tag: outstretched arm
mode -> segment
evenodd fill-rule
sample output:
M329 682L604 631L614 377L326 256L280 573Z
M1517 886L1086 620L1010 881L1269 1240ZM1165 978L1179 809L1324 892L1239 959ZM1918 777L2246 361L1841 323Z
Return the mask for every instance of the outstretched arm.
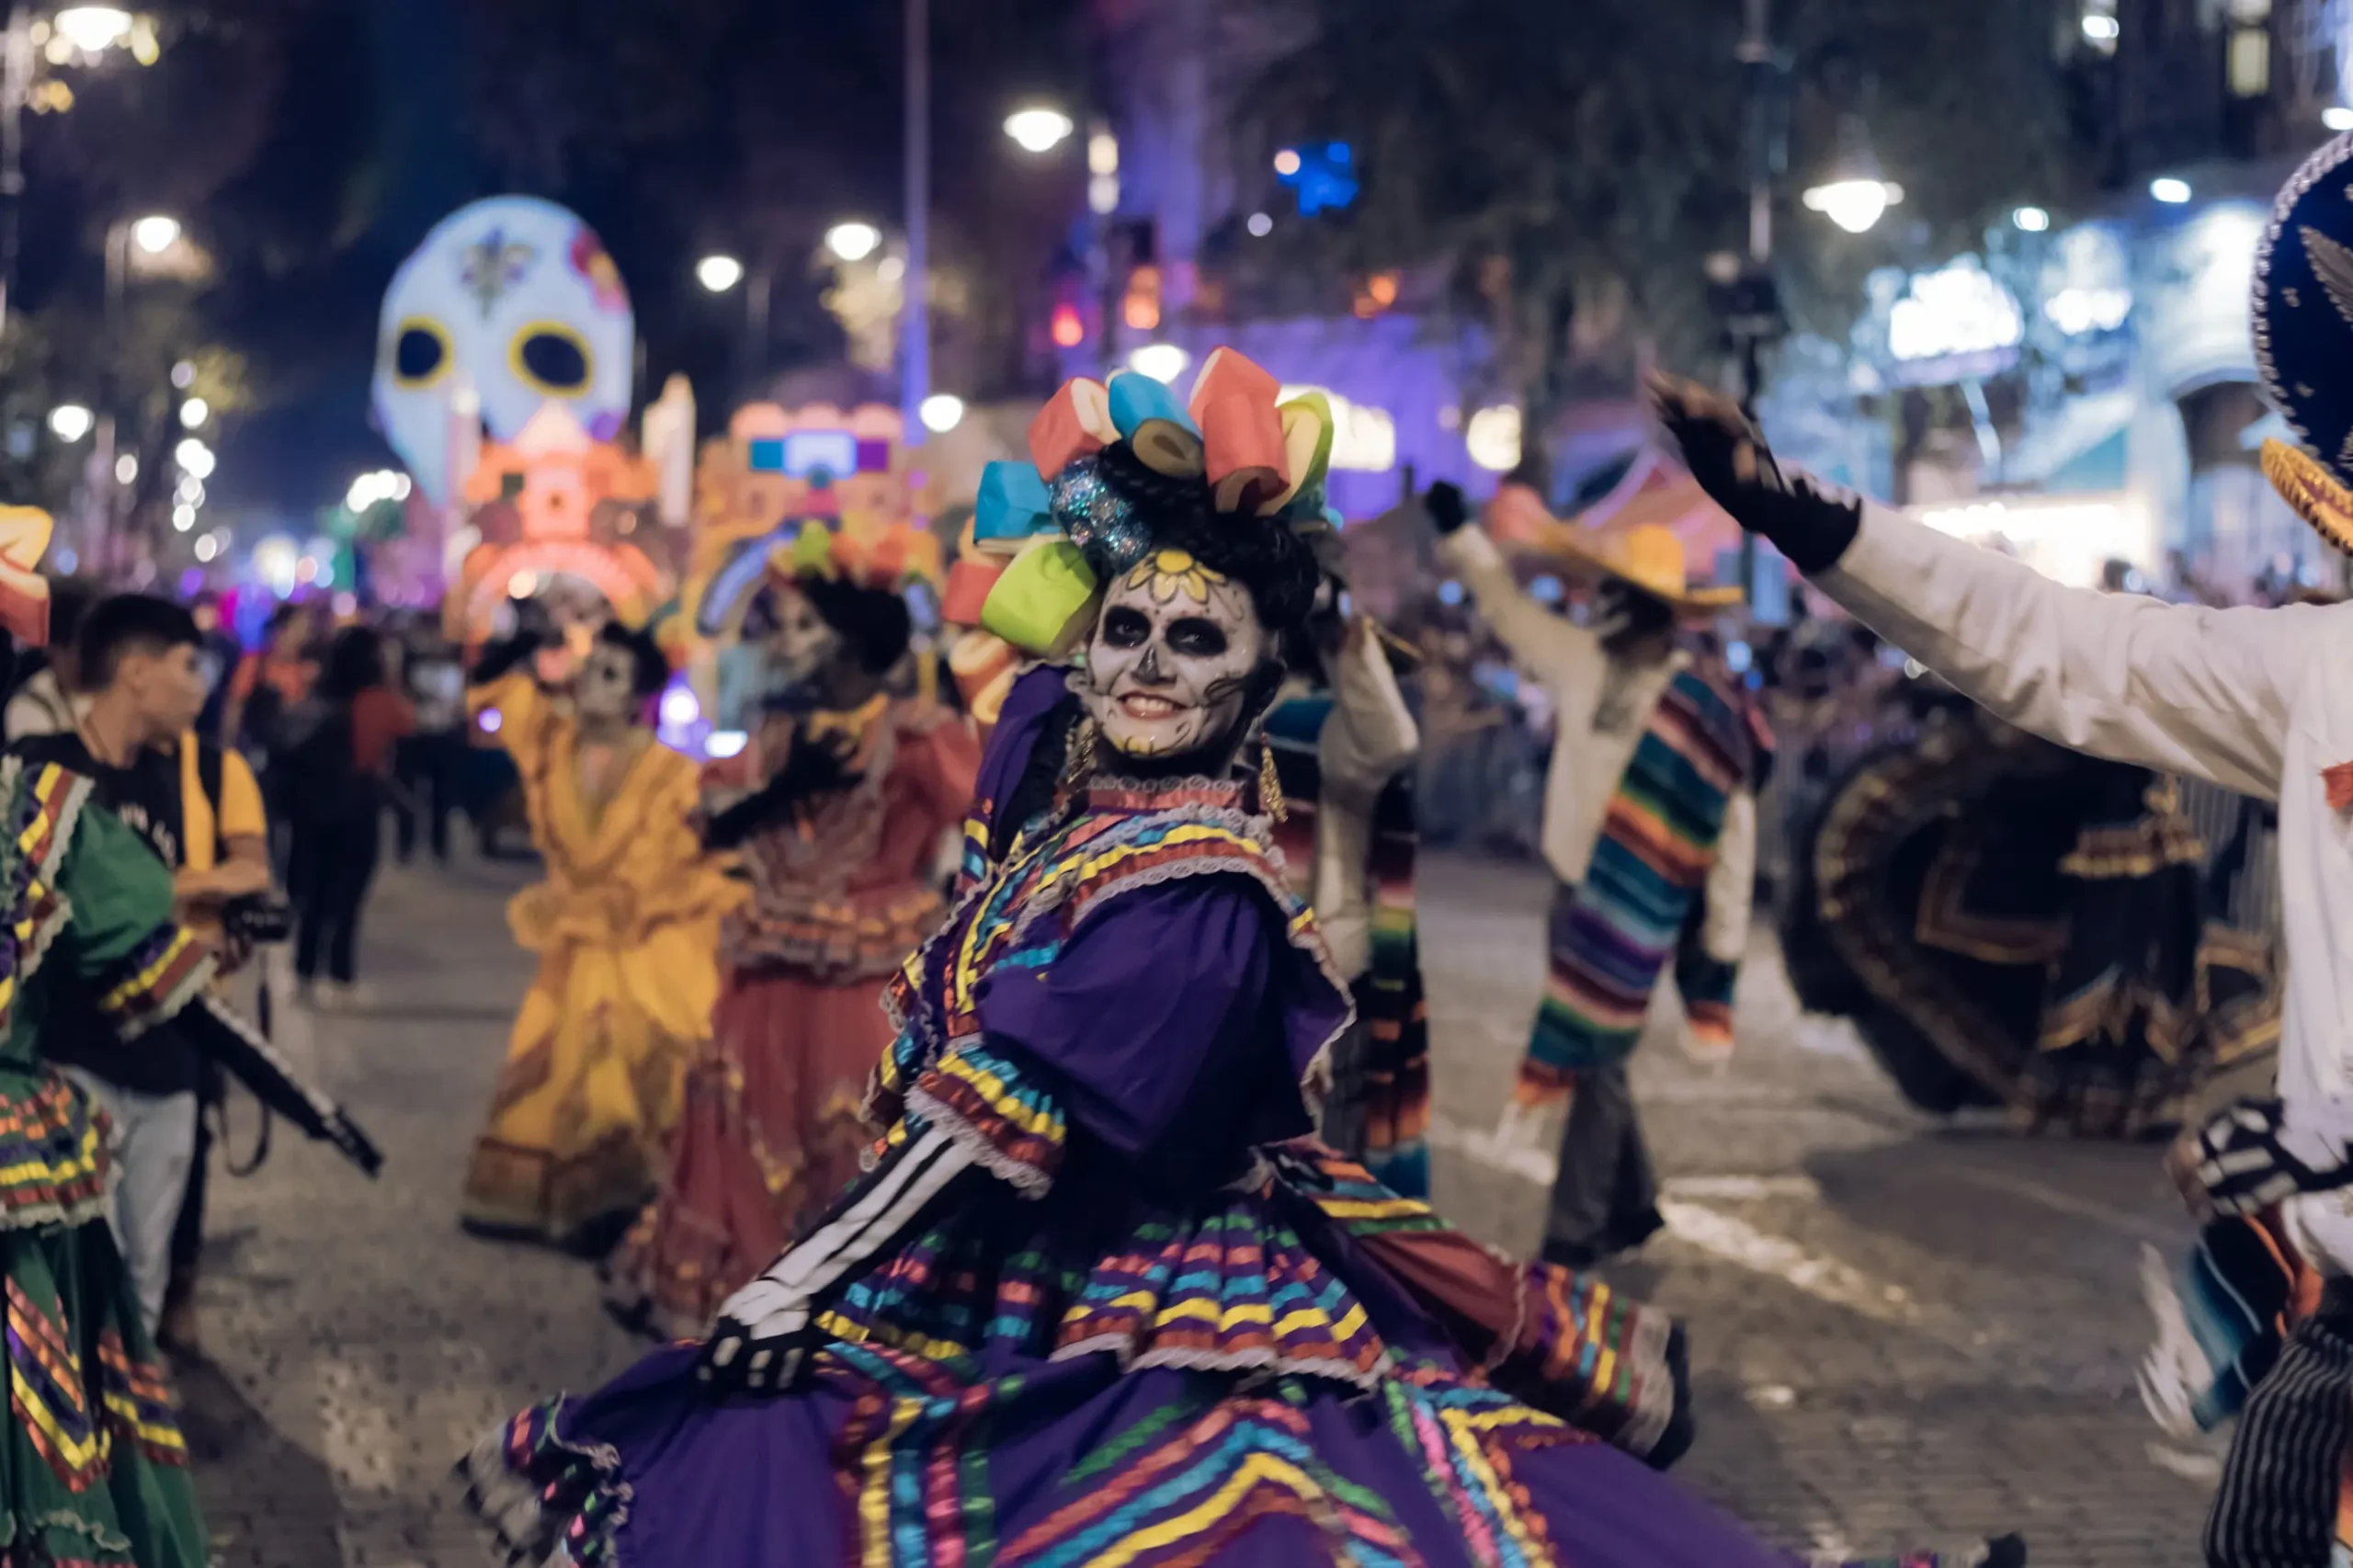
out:
M2240 793L2277 799L2293 690L2320 632L2317 608L2215 609L2061 585L2019 562L1942 534L1893 511L1865 505L1854 542L1815 583L1854 615L1999 716L2053 743L2110 760L2199 777Z
M1471 522L1465 499L1453 485L1443 483L1432 487L1426 505L1439 535L1440 556L1477 600L1480 616L1524 665L1540 679L1557 684L1590 668L1597 679L1604 657L1597 636L1552 612L1520 587L1497 547L1484 531Z
M1746 528L1770 539L1815 585L1871 628L2007 722L2064 746L2116 761L2201 778L2244 794L2277 798L2290 704L2326 608L2210 609L2061 585L2018 562L1939 533L1916 521L1782 471L1731 402L1693 384L1663 378L1654 385L1662 415L1702 486Z

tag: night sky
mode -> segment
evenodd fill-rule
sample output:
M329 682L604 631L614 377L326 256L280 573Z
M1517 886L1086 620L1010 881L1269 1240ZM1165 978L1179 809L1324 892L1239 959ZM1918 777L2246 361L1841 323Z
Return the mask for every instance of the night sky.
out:
M145 71L123 62L74 73L74 111L28 120L26 245L17 303L37 318L95 317L107 218L115 211L175 210L220 265L208 286L182 292L199 336L248 357L255 406L220 428L216 508L296 519L338 496L354 473L393 461L368 418L376 311L393 270L437 221L471 199L506 193L544 196L574 209L600 233L631 290L641 339L642 400L675 369L694 377L710 419L742 344L741 296L710 297L693 283L692 261L709 249L768 259L776 276L772 372L837 364L842 347L812 260L825 225L849 214L892 225L900 217L902 9L897 0L205 0L163 6L164 58ZM1014 97L1047 92L1076 108L1085 84L1075 0L976 0L936 9L935 254L1004 250L1017 267L1049 265L1076 188L1051 172L1005 170L997 123Z

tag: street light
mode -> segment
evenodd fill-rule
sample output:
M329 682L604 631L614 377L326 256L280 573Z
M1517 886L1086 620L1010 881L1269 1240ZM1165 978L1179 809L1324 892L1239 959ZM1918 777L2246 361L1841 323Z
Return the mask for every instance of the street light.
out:
M1009 114L1004 122L1005 133L1025 151L1038 154L1048 153L1074 133L1075 127L1071 117L1058 109L1041 106L1032 106Z
M1190 363L1188 353L1179 347L1165 343L1152 343L1139 347L1130 355L1129 367L1137 372L1165 383L1173 383Z
M2052 223L2049 212L2042 208L2029 205L2018 208L2012 213L2012 222L2020 232L2040 233L2047 231Z
M1872 177L1853 177L1836 180L1806 189L1802 199L1809 210L1823 213L1836 225L1850 234L1862 234L1875 226L1889 206L1902 201L1903 194L1901 187Z
M1836 129L1836 152L1828 178L1803 192L1804 206L1828 217L1833 223L1848 233L1862 234L1875 226L1889 206L1902 202L1903 188L1883 179L1866 122L1859 113L1841 114Z
M744 264L733 256L715 254L702 258L697 263L695 270L698 280L706 290L713 293L723 293L734 288L744 278L745 271Z
M924 399L919 409L920 420L926 428L935 434L946 434L957 427L965 415L966 408L962 400L951 394L938 393Z
M2184 205L2192 199L2193 191L2188 182L2170 176L2154 179L2149 186L2150 195L2159 202L2170 205Z
M2342 106L2333 106L2324 109L2321 117L2324 127L2333 132L2343 132L2353 130L2353 108Z
M141 250L150 256L160 256L170 249L181 237L182 226L177 220L167 215L152 214L134 221L131 226L131 237Z
M90 432L95 424L95 415L87 406L70 403L60 405L50 412L48 422L51 429L60 439L68 443L76 442Z
M880 247L883 237L873 224L857 221L848 221L835 224L825 233L824 241L827 249L841 261L853 264L863 260Z
M209 417L210 408L206 400L199 397L189 397L180 407L178 417L183 427L191 431L200 428Z
M108 6L76 6L62 10L53 20L53 30L85 54L97 54L129 39L135 20L129 12Z

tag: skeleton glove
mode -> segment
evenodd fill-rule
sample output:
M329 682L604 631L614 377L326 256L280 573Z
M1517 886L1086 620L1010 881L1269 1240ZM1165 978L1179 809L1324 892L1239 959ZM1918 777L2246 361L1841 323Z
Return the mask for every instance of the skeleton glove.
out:
M2353 1184L2353 1165L2340 1157L2334 1165L2312 1165L2289 1147L2284 1133L2282 1107L2279 1101L2245 1101L2235 1105L2206 1125L2196 1136L2194 1178L2214 1213L2249 1215L2298 1194L2338 1189Z
M1680 447L1686 465L1709 495L1745 529L1765 538L1802 572L1810 575L1834 567L1856 537L1862 517L1859 500L1802 473L1786 473L1737 404L1722 394L1681 379L1657 374L1651 382L1654 403L1663 424Z

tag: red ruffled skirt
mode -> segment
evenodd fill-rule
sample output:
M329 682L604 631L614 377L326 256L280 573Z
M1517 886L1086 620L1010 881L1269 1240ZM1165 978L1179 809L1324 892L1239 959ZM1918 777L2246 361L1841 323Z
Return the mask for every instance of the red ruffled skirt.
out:
M870 1139L858 1116L868 1077L892 1037L875 980L820 984L786 970L737 968L729 971L712 1016L712 1036L686 1075L683 1109L664 1187L620 1244L608 1268L608 1294L616 1309L663 1338L699 1337L723 1301L775 1259L807 1220L813 1218L858 1173L860 1153Z

